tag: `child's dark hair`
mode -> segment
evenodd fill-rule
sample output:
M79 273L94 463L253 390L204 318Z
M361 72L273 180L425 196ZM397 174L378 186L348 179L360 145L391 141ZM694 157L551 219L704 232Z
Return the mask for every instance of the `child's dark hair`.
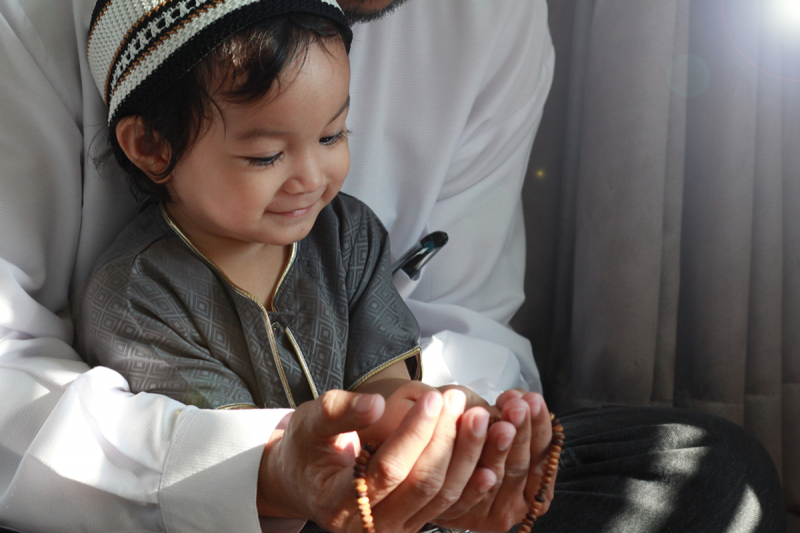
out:
M204 125L211 119L212 95L219 88L225 86L230 88L216 94L228 101L245 104L257 101L268 93L284 69L295 60L303 61L311 44L318 43L325 47L325 43L340 37L349 51L349 41L343 37L341 28L326 18L305 14L291 14L271 17L231 36L139 113L145 129L145 140L156 153L166 150L169 155L168 165L157 177L167 178L185 153L203 132ZM109 125L109 137L110 149L118 163L127 174L131 191L138 200L152 198L160 201L169 201L169 194L165 183L156 183L129 160L117 141L116 127L122 116Z

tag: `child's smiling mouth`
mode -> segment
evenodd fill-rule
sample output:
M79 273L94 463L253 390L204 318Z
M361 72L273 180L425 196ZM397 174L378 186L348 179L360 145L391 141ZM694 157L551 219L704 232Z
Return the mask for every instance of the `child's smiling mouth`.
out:
M312 208L317 203L315 202L305 207L284 211L279 211L271 210L267 213L280 216L289 217L298 217L306 215L311 212Z

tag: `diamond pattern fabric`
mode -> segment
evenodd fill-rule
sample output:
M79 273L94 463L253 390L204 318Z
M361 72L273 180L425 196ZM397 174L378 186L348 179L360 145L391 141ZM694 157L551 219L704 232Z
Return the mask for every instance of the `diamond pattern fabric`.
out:
M268 408L290 407L331 389L352 389L380 368L418 354L418 324L392 285L388 237L377 217L362 202L341 193L319 216L309 236L296 244L294 258L274 295L272 310L237 288L171 226L158 204L146 207L102 257L82 293L77 323L78 350L89 364L111 367L127 378L133 391L158 392L201 408L217 408L242 404ZM271 325L278 353L273 353L267 329Z

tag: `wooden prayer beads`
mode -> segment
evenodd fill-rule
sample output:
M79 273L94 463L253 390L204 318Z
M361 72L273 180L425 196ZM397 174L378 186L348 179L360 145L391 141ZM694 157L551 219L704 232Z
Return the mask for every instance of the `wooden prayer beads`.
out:
M361 514L362 522L362 528L365 533L375 533L375 528L368 496L367 494L366 469L368 463L378 446L376 442L371 442L363 446L354 466L354 484L358 506Z
M534 524L540 515L548 493L550 486L554 480L564 442L564 429L560 422L553 413L550 413L552 428L552 436L547 460L544 471L537 494L534 498L534 501L530 503L529 509L519 528L518 533L530 533Z
M546 464L537 494L529 506L528 512L522 522L518 531L520 533L530 533L534 524L540 515L549 489L555 477L564 443L564 428L554 414L550 413L552 428L552 436ZM358 505L362 520L362 526L364 533L376 533L374 522L367 492L366 469L370 459L380 445L374 441L363 446L354 466L354 486ZM494 416L490 423L498 421Z

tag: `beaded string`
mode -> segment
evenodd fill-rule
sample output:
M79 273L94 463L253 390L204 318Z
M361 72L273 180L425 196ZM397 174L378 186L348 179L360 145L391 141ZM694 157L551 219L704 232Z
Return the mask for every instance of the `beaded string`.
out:
M550 413L550 417L552 426L552 436L546 464L544 470L544 474L541 479L538 492L529 506L528 512L523 520L517 533L530 533L531 529L538 518L541 514L542 507L546 500L547 493L555 477L555 474L558 467L561 452L563 448L565 434L563 426L553 413Z
M378 443L373 441L363 446L354 466L354 484L357 502L362 520L362 528L364 533L375 533L374 521L371 512L371 508L367 494L366 471L367 466L370 459L378 447Z
M564 443L564 428L554 414L550 413L552 428L552 436L546 464L537 494L531 503L518 531L520 533L530 533L534 524L540 515L549 489L555 477ZM362 528L364 533L376 533L374 522L367 492L366 471L369 461L379 446L379 443L373 441L363 446L354 466L354 485L357 503L362 519ZM493 417L492 423L497 422L497 418Z

